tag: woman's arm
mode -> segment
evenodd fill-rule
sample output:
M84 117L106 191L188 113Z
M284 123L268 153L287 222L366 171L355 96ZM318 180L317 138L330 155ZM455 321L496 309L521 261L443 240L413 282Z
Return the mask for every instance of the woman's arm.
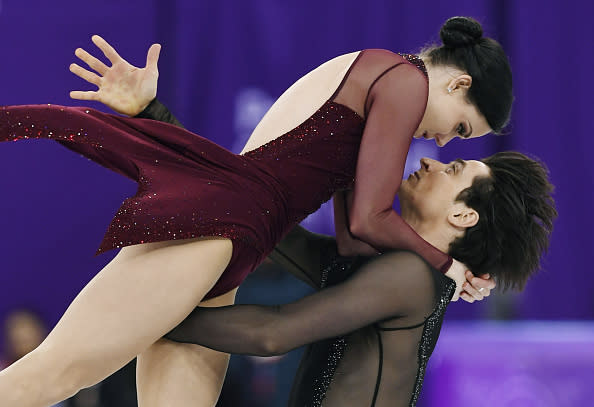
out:
M446 273L451 263L451 258L421 238L392 208L394 198L401 184L405 162L412 136L418 127L425 110L428 89L427 80L422 72L410 64L399 64L380 76L369 92L367 107L368 112L357 163L353 203L349 213L350 230L353 235L379 250L399 248L416 252L438 270Z
M342 256L357 256L355 255L371 256L379 254L377 250L363 241L356 238L351 234L349 224L347 213L349 212L349 203L352 199L352 191L340 191L333 194L334 220L337 248L338 246L338 253Z
M429 265L412 252L392 252L378 257L360 267L356 274L344 282L313 294L293 303L277 306L239 305L217 308L198 308L165 337L178 342L194 343L224 352L266 356L281 354L303 345L327 338L343 335L376 322L395 317L405 318L412 323L422 322L435 305L433 279Z

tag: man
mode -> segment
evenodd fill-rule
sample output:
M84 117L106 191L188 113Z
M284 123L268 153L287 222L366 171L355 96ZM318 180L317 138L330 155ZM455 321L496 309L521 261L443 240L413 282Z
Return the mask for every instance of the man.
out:
M281 306L240 305L217 308L198 308L165 338L193 343L224 352L266 356L280 354L309 343L294 383L289 406L323 405L328 406L397 406L414 405L419 394L427 361L436 343L444 313L454 291L455 283L432 268L414 253L393 251L374 258L346 257L338 256L334 239L310 233L298 226L281 242L271 257L306 282L321 290L296 302ZM541 164L519 153L505 151L481 161L457 160L448 164L428 159L421 159L421 169L403 181L399 194L403 218L430 243L463 261L479 274L489 273L505 288L522 288L531 274L538 270L540 255L547 249L553 220L556 215L546 170ZM347 222L343 211L342 218L334 221Z

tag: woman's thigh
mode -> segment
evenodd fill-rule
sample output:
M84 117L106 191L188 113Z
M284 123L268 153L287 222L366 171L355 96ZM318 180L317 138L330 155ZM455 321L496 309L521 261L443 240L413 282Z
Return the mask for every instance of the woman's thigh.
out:
M139 407L159 407L165 405L208 407L215 405L220 393L228 365L229 355L196 345L179 343L161 339L138 357L137 372L137 384ZM237 288L230 292L218 297L202 302L200 306L207 307L233 305Z
M86 379L84 385L93 384L124 365L184 319L217 281L231 258L232 245L230 240L214 239L196 239L172 243L148 244L143 247L132 247L119 255L89 282L68 308L64 315L40 347L47 358L77 368Z
M56 326L41 345L28 355L0 373L0 392L4 406L52 405L72 395L82 388L90 386L102 380L144 351L183 320L204 297L220 277L229 263L232 253L232 243L229 239L207 238L143 245L125 250L92 279L74 300Z

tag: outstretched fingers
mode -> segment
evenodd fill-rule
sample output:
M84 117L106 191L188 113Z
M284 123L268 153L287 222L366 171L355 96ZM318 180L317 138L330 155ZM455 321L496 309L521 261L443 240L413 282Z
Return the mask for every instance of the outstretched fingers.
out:
M90 83L100 87L101 82L101 78L96 74L85 69L81 67L75 63L73 63L69 66L69 70L76 75Z
M161 49L161 45L159 44L152 44L148 51L146 61L146 68L157 71L157 65Z
M112 64L114 64L118 61L122 59L116 51L108 42L98 35L93 35L91 39L94 44L99 48Z
M98 100L99 97L97 92L95 91L71 91L69 95L71 99L84 100Z
M81 48L77 48L75 51L75 55L84 62L92 69L98 73L103 76L109 69L104 63Z

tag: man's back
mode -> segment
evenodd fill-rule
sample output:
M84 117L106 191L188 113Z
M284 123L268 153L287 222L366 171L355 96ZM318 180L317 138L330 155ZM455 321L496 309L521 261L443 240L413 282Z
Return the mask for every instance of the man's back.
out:
M224 352L263 356L279 355L301 346L311 344L305 354L294 384L290 407L324 406L328 407L401 406L414 405L422 384L426 363L435 345L445 310L455 290L455 283L432 268L419 255L404 251L395 251L371 258L347 258L338 256L334 239L294 228L270 257L292 273L320 291L288 304L271 306L245 304L216 308L198 308L165 337L174 341L194 343Z
M336 258L324 270L330 286L340 283L360 270L366 273L384 273L388 280L394 275L399 279L414 278L413 289L399 315L367 326L341 337L323 340L309 345L304 354L295 379L289 403L289 407L318 406L360 406L389 407L414 405L418 397L427 363L438 337L445 310L455 287L453 281L434 270L414 254L407 252L393 252L382 255L382 259L366 262ZM402 268L408 269L403 274L397 271ZM386 281L387 286L397 281ZM362 296L375 294L361 292Z

